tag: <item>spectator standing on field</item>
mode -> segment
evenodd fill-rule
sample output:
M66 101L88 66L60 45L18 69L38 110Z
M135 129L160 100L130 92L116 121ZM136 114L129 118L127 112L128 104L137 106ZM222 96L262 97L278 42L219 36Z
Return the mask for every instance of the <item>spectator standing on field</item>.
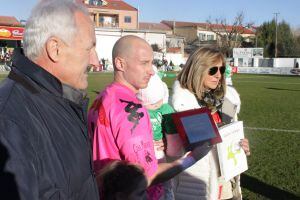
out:
M225 62L223 54L214 48L204 47L196 50L188 59L183 69L179 74L173 86L172 105L176 111L181 111L205 107L209 108L216 124L219 125L223 124L221 116L222 112L221 110L226 90L225 77ZM200 160L194 165L186 170L174 178L175 185L174 190L176 200L185 199L209 199L207 200L225 198L225 192L231 192L230 189L224 189L228 184L220 181L219 167L217 161L216 146L210 150L210 151L204 158ZM249 144L247 139L243 139L240 144L246 154L250 154ZM232 193L228 194L228 198L232 198ZM192 182L193 187L190 186Z
M232 69L232 67L230 65L226 64L225 75L226 86L227 85L233 85L232 80L232 78L231 78L233 74Z
M150 120L146 109L137 98L136 95L140 89L147 87L150 78L154 73L152 66L153 54L151 46L144 40L136 36L129 36L121 37L116 43L113 49L112 55L114 68L114 82L108 86L98 95L89 112L89 128L90 134L93 140L93 156L95 169L98 171L113 160L125 160L131 163L142 165L148 180L148 186L152 186L147 189L148 199L160 199L164 193L163 189L159 183L166 181L195 163L195 161L201 159L211 149L207 144L196 148L181 158L171 163L162 163L158 164L154 153L153 136Z

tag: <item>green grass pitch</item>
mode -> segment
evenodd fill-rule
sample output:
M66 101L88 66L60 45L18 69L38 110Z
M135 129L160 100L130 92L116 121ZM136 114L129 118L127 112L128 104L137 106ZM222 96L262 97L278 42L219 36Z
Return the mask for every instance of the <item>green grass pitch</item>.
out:
M249 169L241 176L242 184L243 198L247 200L264 199L300 199L300 76L294 76L258 75L238 74L233 75L233 82L235 87L240 94L242 104L239 119L244 121L245 133L250 142L251 151L251 155L248 159ZM88 93L91 100L90 106L98 91L100 91L113 80L112 73L94 73L89 75L89 84ZM171 93L171 89L174 78L163 78L168 85ZM5 76L7 75L0 75L0 82Z

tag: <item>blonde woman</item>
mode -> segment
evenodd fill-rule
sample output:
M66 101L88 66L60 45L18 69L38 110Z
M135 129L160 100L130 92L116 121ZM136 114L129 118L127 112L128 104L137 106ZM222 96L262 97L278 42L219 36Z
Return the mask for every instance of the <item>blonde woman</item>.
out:
M226 90L226 86L224 74L225 70L225 60L223 54L213 48L205 47L198 49L190 56L181 72L179 74L173 86L172 105L176 111L181 111L204 107L208 107L211 111L214 120L217 124L222 123L221 114L221 110ZM176 177L175 180L174 191L176 200L185 199L194 200L205 199L214 200L222 198L227 199L223 196L228 190L225 183L220 184L219 169L216 152L216 148L213 148L205 157ZM245 139L241 141L241 145L246 154L250 154L248 140ZM226 195L228 198L232 198L232 194ZM235 119L237 117L231 116Z

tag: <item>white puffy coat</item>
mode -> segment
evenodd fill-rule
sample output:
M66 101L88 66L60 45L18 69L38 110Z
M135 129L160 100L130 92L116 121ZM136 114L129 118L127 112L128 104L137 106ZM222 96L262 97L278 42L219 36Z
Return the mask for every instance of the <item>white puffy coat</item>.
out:
M174 192L176 200L201 200L203 199L214 200L218 199L219 186L218 185L218 177L220 176L219 167L216 148L213 148L207 155L192 166L174 178ZM193 93L188 90L181 87L179 82L175 80L173 87L173 94L171 98L171 104L177 112L181 111L193 109L200 108L197 100ZM226 98L233 101L238 106L236 110L239 111L240 107L240 103L239 96L232 97L232 95L238 95L236 91L232 87L233 91L228 87L229 91L225 97ZM234 117L236 121L236 113ZM234 98L237 97L238 99Z

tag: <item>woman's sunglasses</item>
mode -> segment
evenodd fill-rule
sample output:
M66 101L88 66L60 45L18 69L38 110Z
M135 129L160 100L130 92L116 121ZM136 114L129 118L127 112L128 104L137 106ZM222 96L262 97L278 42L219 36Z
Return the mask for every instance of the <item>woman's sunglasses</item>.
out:
M212 76L213 75L215 75L218 71L219 70L222 76L224 74L226 67L224 66L219 67L215 66L213 67L211 67L208 72L208 74Z

